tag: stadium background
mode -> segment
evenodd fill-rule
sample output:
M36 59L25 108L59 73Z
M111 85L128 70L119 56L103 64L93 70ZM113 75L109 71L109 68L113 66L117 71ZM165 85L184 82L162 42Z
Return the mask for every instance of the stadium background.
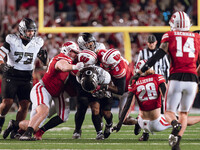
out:
M39 30L38 34L45 40L44 48L47 49L50 59L58 53L63 42L69 40L76 41L80 32L92 32L98 42L104 43L108 49L111 48L119 49L122 54L130 63L133 67L139 51L147 46L146 44L147 38L150 34L154 34L157 38L159 45L162 34L170 29L168 23L171 16L175 11L185 11L190 16L193 26L190 30L198 30L200 25L198 17L200 17L197 7L200 4L195 0L128 0L124 1L116 0L8 0L0 0L0 46L2 45L7 34L12 33L16 33L18 29L18 22L24 17L29 17L38 23ZM39 61L37 61L35 71L33 76L34 78L34 83L38 82L43 75L46 69ZM199 107L199 103L195 101L195 107ZM72 104L71 108L75 110L75 104Z

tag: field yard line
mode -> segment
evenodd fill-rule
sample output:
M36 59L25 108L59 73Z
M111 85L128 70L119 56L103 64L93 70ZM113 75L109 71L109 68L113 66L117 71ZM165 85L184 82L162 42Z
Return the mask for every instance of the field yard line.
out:
M170 145L167 143L146 143L146 144L142 142L143 143L126 143L126 145ZM86 145L121 145L125 143L97 143L93 142L95 143L84 143L85 146ZM56 144L67 145L65 144L72 145L77 144L78 146L78 144L82 145L83 143L41 143L43 144L52 145ZM200 145L200 143L181 143L181 145ZM24 145L31 144L31 145L34 143L30 142L32 143L25 143L22 142L18 143L12 143L13 145L17 145L21 144L19 145L26 144ZM1 145L6 145L9 143L1 143Z

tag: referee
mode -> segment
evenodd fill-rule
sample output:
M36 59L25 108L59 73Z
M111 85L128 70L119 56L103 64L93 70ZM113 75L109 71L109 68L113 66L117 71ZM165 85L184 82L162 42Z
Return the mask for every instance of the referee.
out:
M141 60L148 60L151 56L155 54L158 49L156 46L157 45L157 41L155 36L154 35L150 35L148 38L148 43L147 41L148 48L146 49L140 50L139 53L138 58L136 64ZM156 74L158 74L163 75L167 83L167 80L169 76L169 70L170 66L169 61L167 56L166 54L163 58L156 62L154 66L153 65L153 69L154 69Z

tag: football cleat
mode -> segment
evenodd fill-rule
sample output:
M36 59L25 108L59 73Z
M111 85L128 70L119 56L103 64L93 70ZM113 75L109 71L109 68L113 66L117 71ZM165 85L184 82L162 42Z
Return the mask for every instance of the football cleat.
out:
M45 132L43 130L39 129L34 135L34 136L36 139L37 140L42 140L42 136Z
M170 134L169 137L169 145L173 147L174 146L175 146L178 141L178 136L176 136L172 134Z
M14 130L15 126L14 124L15 120L10 120L7 128L4 132L3 134L3 138L6 139L10 133L10 132Z
M20 139L18 140L23 141L36 141L36 138L31 136L32 135L24 134L18 138Z
M14 139L19 140L19 139L22 135L20 133L16 133L18 134L15 134Z
M15 135L19 133L18 132L14 130L12 131L11 131L10 135L10 139L15 139Z
M80 129L78 132L75 130L72 137L74 139L80 139L81 137L81 135L82 131Z
M149 133L143 133L141 137L140 136L139 141L148 141L149 137Z
M104 140L104 136L102 132L98 132L96 138L96 140Z
M108 138L110 135L112 131L111 126L112 128L112 123L109 125L106 124L104 132L104 138Z

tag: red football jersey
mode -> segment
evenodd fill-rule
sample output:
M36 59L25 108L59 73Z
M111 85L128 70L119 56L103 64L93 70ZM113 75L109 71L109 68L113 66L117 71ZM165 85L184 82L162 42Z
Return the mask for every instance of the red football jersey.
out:
M132 85L129 85L129 92L130 92L134 93L137 101L139 105L140 110L144 111L148 111L156 109L161 107L161 94L159 90L159 85L164 82L165 82L165 80L163 76L158 74L151 74L153 75L144 76L146 77L141 76L136 83L132 82Z
M132 75L133 75L133 71L131 69L128 65L128 63L125 59L121 59L120 63L116 66L115 67L113 70L108 70L111 76L117 79L124 78L122 77L126 76L126 84L125 91L129 91L128 90L129 81Z
M55 97L59 96L61 91L63 90L64 86L64 84L68 78L69 74L69 72L64 72L56 70L55 67L56 62L62 59L66 60L68 63L72 64L72 62L71 58L67 56L62 53L59 54L52 59L49 64L47 72L45 73L42 79L42 80L44 83L45 87L51 95L51 96Z
M198 53L200 49L200 41L199 43L200 38L199 34L190 32L171 31L170 31L166 33L165 33L162 38L161 43L168 42L169 44L169 46L168 51L171 58L171 61L170 74L175 73L190 73L197 74L196 69L196 62L198 58Z
M101 62L102 62L102 58L104 54L105 54L107 50L103 49L99 49L101 50L98 50L97 55L97 59Z

